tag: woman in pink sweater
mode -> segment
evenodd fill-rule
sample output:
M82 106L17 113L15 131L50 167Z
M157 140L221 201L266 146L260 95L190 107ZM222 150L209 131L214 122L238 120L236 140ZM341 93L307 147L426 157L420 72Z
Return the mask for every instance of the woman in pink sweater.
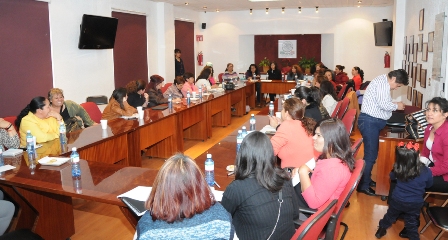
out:
M313 142L312 138L313 130L316 124L314 120L310 118L304 117L306 105L301 102L298 98L290 98L285 101L281 113L281 119L279 119L274 116L269 116L270 120L270 125L275 128L277 128L277 131L271 139L275 155L281 159L281 168L290 167L300 167L310 160L318 156L318 153L313 148Z
M317 209L330 199L338 199L350 178L354 167L354 159L352 155L350 139L342 121L338 119L329 119L321 121L317 124L313 138L314 142L314 147L317 151L322 152L316 164L314 171L310 169L306 164L294 170L293 174L299 174L300 180L300 184L296 185L295 189L299 197L299 206ZM309 175L310 171L312 174L311 179Z

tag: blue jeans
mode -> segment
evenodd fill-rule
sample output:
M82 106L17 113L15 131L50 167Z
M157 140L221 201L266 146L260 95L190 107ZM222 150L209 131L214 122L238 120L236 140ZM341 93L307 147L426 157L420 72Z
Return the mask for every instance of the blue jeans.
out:
M364 152L365 168L358 187L358 190L364 190L368 188L371 181L371 172L374 165L378 156L379 142L379 136L380 132L386 125L386 120L376 118L368 115L364 113L360 113L358 120L358 127L360 131L363 138L364 148Z
M405 225L409 239L413 240L420 239L418 231L419 223L420 210L423 206L423 202L417 203L412 203L397 201L392 197L390 200L389 207L384 217L379 222L379 226L386 229L390 227L396 220L399 215L403 213L404 217Z

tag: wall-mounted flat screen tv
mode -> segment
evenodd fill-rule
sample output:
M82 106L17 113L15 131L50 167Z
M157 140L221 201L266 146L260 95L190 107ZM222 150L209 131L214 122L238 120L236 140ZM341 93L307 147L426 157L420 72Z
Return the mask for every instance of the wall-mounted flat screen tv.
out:
M79 41L78 46L79 49L109 49L114 48L115 39L118 22L117 18L98 16L84 14L82 20L80 31Z
M393 26L393 22L391 21L384 21L382 22L374 23L374 28L375 46L392 46Z

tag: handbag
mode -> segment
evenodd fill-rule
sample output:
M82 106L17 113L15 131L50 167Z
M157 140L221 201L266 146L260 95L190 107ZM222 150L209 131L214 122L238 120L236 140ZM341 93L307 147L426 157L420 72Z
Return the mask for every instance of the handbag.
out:
M66 127L66 132L68 133L81 129L85 128L84 127L83 120L77 117L71 117L65 121Z
M421 110L413 113L411 113L405 116L405 128L406 132L410 135L410 137L416 140L423 138L424 138L424 132L428 124L426 120L425 109Z

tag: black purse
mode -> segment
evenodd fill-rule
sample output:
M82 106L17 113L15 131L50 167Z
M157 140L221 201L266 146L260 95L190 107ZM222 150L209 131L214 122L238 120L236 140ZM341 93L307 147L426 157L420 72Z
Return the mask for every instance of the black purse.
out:
M426 120L425 109L409 114L405 116L405 128L406 132L410 135L410 137L416 140L424 138L424 132L428 124Z

